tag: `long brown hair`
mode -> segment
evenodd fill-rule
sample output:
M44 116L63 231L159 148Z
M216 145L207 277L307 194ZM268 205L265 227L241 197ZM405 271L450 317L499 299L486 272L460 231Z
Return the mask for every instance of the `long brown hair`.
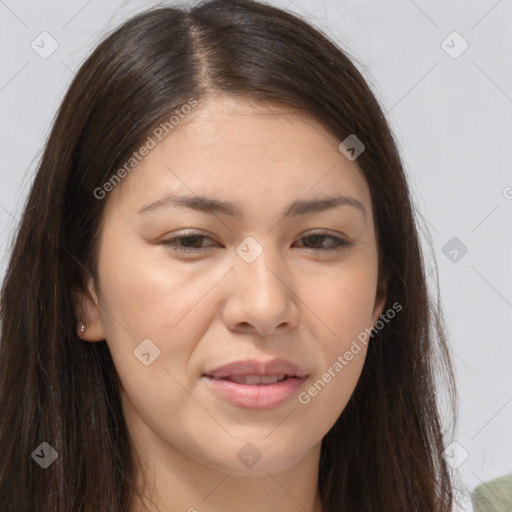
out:
M137 464L120 403L119 382L106 342L86 343L78 337L73 291L81 290L89 273L95 276L97 237L105 203L94 193L125 163L152 129L193 97L199 101L214 93L285 105L312 115L341 140L354 133L366 149L356 160L369 184L379 247L379 290L386 295L388 305L399 303L403 308L386 327L372 334L362 374L348 405L322 443L318 483L325 512L449 512L453 501L451 476L443 456L445 442L435 380L440 377L451 398L451 413L456 414L454 377L439 304L429 295L416 218L399 152L384 115L366 81L346 54L318 31L293 14L252 0L211 0L189 8L159 8L136 15L107 37L81 66L60 107L26 203L1 292L0 385L0 511L4 512L127 512L133 502ZM32 454L45 441L59 456L46 470L36 464Z

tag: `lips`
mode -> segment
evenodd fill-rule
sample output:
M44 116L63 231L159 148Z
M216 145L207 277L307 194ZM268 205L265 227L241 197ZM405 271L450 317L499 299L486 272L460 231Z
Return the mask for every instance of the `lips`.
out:
M215 396L236 406L249 409L269 409L285 403L292 397L307 378L307 374L297 366L289 361L282 359L274 359L266 362L262 362L255 360L237 361L205 372L203 376Z

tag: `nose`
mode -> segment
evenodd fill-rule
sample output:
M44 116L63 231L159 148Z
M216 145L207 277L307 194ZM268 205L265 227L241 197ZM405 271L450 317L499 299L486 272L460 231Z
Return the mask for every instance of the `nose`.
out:
M224 324L234 331L249 333L256 333L262 336L284 333L296 327L299 321L299 310L297 306L298 297L294 291L294 284L292 274L280 257L274 254L267 248L252 264L247 262L242 258L236 255L233 269L230 273L227 296L223 311Z

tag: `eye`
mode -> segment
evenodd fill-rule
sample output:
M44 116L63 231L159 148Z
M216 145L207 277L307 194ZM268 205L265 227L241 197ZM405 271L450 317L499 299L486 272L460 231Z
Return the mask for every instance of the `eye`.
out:
M330 234L321 232L314 232L300 238L300 240L304 240L308 241L306 244L306 248L315 251L323 251L340 250L344 248L348 247L352 245L352 243L346 240ZM327 240L331 240L331 245L326 247L322 242ZM313 247L309 247L308 245L313 245Z
M168 240L163 241L162 244L163 245L179 252L198 252L205 248L205 247L201 245L201 242L206 239L211 239L211 237L194 233L172 238ZM212 246L206 246L207 248Z

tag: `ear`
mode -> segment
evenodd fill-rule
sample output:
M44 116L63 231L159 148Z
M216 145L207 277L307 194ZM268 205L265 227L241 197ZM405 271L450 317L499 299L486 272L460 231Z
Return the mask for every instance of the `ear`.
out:
M78 290L74 292L74 302L76 315L78 320L76 329L79 337L85 341L94 342L102 341L106 338L101 313L101 307L99 303L98 295L93 277L89 276L86 283L85 289ZM85 330L81 333L81 325L85 323Z
M373 326L375 324L383 312L387 299L387 278L383 279L379 279L379 282L377 288L372 320Z

